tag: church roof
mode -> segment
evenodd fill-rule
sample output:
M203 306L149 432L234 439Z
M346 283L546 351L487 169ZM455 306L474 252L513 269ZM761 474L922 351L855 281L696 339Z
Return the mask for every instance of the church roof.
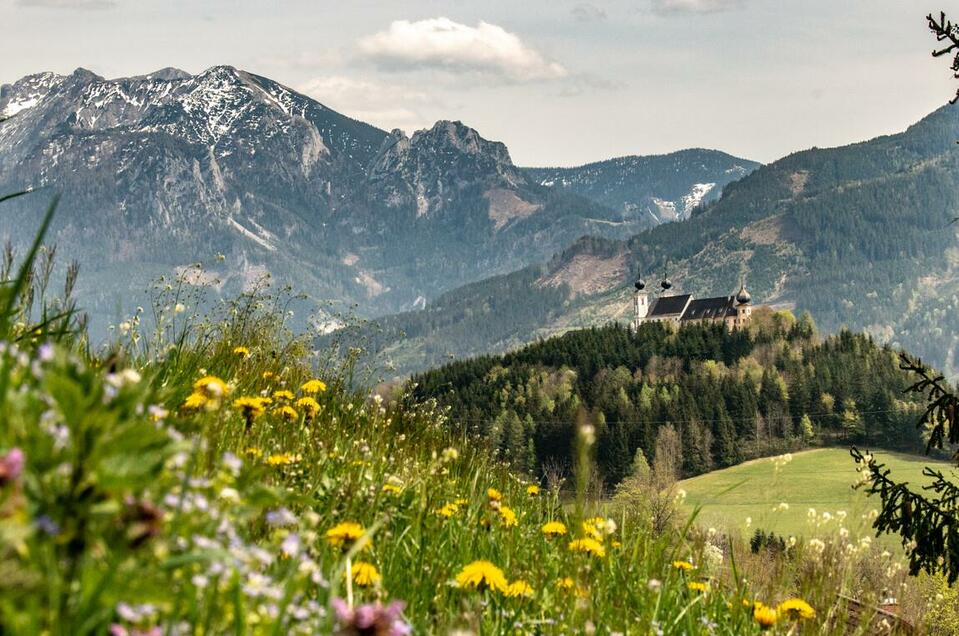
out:
M658 298L650 310L649 317L664 317L682 315L691 298L691 294L684 294L673 296L665 296Z
M696 299L691 302L681 318L683 320L721 319L727 317L734 317L737 313L734 305L735 297L731 296L719 297L700 299Z

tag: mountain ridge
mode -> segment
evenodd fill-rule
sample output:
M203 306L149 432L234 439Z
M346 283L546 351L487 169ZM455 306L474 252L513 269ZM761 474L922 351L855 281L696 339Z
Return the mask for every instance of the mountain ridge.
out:
M800 151L762 167L726 187L721 198L695 210L686 221L658 225L624 240L581 239L549 260L510 275L488 279L448 293L427 311L380 318L374 325L383 332L373 341L374 348L401 374L471 355L504 351L548 335L575 328L629 320L632 278L641 272L652 277L667 269L675 289L701 296L731 293L744 274L757 301L809 311L827 332L846 326L867 331L882 342L910 349L954 376L958 374L955 334L959 304L959 244L956 227L948 224L959 204L959 117L952 107L942 107L901 132L846 146ZM578 270L620 269L624 275L588 293L574 293L574 280L558 275L576 259L588 259ZM482 307L494 296L498 306L513 304L509 322L492 312L463 313L467 306ZM556 282L548 291L538 283L546 278ZM446 316L466 316L456 325ZM416 334L410 342L403 342L403 333Z
M548 257L586 234L624 238L650 221L628 216L576 193L543 187L514 165L504 144L486 139L461 122L443 121L409 136L399 131L387 132L334 111L314 99L260 75L221 64L194 75L170 67L130 78L106 79L81 67L69 75L37 73L0 87L0 159L0 192L54 186L64 195L50 235L64 253L80 256L85 273L80 282L81 297L102 322L119 305L144 304L130 299L156 277L198 261L209 263L211 274L226 282L216 291L242 288L267 272L316 298L357 305L362 315L372 316L417 307L448 290L493 275L504 274ZM22 245L32 236L43 203L35 199L12 202L4 235Z

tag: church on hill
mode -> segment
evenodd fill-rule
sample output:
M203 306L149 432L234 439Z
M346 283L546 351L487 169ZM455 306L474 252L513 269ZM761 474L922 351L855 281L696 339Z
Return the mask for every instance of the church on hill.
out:
M671 294L672 283L665 275L660 284L662 290L659 296L651 300L646 289L646 283L641 277L635 282L634 309L634 328L649 322L669 322L677 324L690 323L724 323L730 330L747 326L750 320L753 306L751 297L742 280L739 291L734 295L697 299L693 298L691 294Z

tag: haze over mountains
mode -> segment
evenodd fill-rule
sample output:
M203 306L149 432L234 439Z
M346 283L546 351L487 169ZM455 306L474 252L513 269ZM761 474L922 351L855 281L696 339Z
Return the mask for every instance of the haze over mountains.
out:
M48 186L64 194L52 234L62 253L82 261L81 301L101 323L142 302L142 292L152 279L199 260L210 265L202 281L226 293L247 286L266 273L316 299L356 303L359 314L368 316L421 307L446 290L547 259L585 235L625 238L660 221L679 218L758 164L714 151L692 150L661 157L629 158L583 168L576 176L564 177L573 187L543 185L552 172L515 167L504 144L487 140L461 122L444 121L410 136L398 130L388 133L335 112L312 99L261 76L220 65L194 76L172 68L137 77L107 80L81 68L67 77L43 72L0 87L0 167L0 192ZM40 196L22 198L6 210L2 232L21 244L33 234L46 199Z
M904 132L840 148L799 152L764 167L717 151L693 149L655 157L622 157L575 168L526 168L514 166L507 148L459 122L443 121L417 133L386 132L340 114L267 78L221 65L195 76L169 68L145 76L108 80L81 69L68 76L38 73L0 89L0 193L46 185L64 194L52 235L63 255L82 261L81 302L101 325L142 301L150 280L199 260L208 264L208 275L194 280L227 295L268 274L319 301L356 303L359 315L382 318L365 335L399 373L424 368L451 358L501 350L569 328L628 318L631 278L642 271L652 278L666 268L679 289L701 295L727 294L744 273L756 300L811 311L821 327L830 331L846 325L909 348L954 374L957 370L955 331L959 321L959 245L952 219L959 204L959 120L954 109L942 108ZM47 198L40 194L7 204L0 233L21 244L32 236Z

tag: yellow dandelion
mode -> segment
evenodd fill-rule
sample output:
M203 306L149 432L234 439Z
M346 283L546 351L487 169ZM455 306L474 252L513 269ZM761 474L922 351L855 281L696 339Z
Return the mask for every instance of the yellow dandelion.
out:
M392 494L399 494L402 490L401 486L393 483L387 483L382 486L382 492Z
M610 544L612 548L617 549L623 546L621 542L617 540L613 540Z
M459 507L467 504L469 500L462 498L458 498L453 501L453 504Z
M570 577L564 577L556 580L556 585L561 589L568 590L573 588L575 584L574 580Z
M243 396L233 401L233 406L241 411L248 422L258 417L264 413L266 405L265 398L247 396Z
M498 502L502 500L502 493L498 490L494 488L489 488L487 491L487 495L490 502Z
M193 410L197 410L204 407L210 400L203 393L197 392L192 392L186 399L182 405L184 409Z
M308 394L314 394L326 391L327 387L325 383L318 379L311 379L300 386L301 391Z
M248 455L252 457L260 457L263 455L263 451L256 447L249 447L244 450L244 454Z
M477 560L465 566L456 576L456 583L461 588L483 590L488 589L499 592L505 592L508 587L507 580L502 570L489 561L483 560Z
M217 399L230 393L230 387L221 378L214 376L206 376L196 381L193 386L196 392L201 393L211 399Z
M290 421L294 421L299 418L299 414L295 409L288 405L284 405L274 410L283 420Z
M540 487L535 484L531 484L526 487L526 493L530 496L536 496L540 494Z
M598 541L588 537L579 539L575 539L568 544L569 551L585 553L598 557L604 557L606 553L604 546Z
M532 587L525 580L517 580L508 584L504 592L505 596L514 598L519 597L531 598L534 594Z
M448 503L443 506L435 511L437 515L447 519L452 517L458 511L458 507L454 504Z
M603 535L595 525L589 520L587 520L582 523L582 530L584 535L596 541L602 542L603 538Z
M541 528L541 532L548 537L557 536L561 536L567 534L567 528L564 523L557 521L553 521L545 523Z
M778 613L776 609L766 606L763 603L757 602L754 604L753 617L755 621L763 631L770 629L775 625L778 619Z
M293 464L298 462L301 458L300 454L282 453L277 454L273 454L267 457L266 463L271 466L280 466Z
M296 400L296 406L302 410L305 414L307 419L312 419L316 417L320 410L320 406L318 402L311 397L304 397Z
M504 505L503 505L498 508L498 513L505 527L514 527L518 525L517 517L514 511L510 508Z
M357 523L353 522L342 522L329 529L325 534L328 543L333 546L348 550L358 540L364 535L365 529Z
M777 608L778 614L787 618L792 621L806 620L814 618L816 614L815 610L804 600L797 598L791 598L781 603Z
M295 396L291 391L284 389L274 391L273 396L274 399L284 401L293 400Z
M381 575L373 564L365 562L359 561L352 564L352 573L354 583L361 587L368 587L375 586L381 579Z
M233 349L233 354L234 354L243 359L249 358L251 354L250 350L244 346L238 346Z
M264 371L262 374L262 379L267 380L273 379L273 378L277 377L275 373L271 371Z
M678 561L673 561L672 566L676 569L682 571L692 571L695 567L691 562L682 560L676 560Z
M700 593L705 593L709 591L709 587L708 584L694 581L687 584L688 589Z

